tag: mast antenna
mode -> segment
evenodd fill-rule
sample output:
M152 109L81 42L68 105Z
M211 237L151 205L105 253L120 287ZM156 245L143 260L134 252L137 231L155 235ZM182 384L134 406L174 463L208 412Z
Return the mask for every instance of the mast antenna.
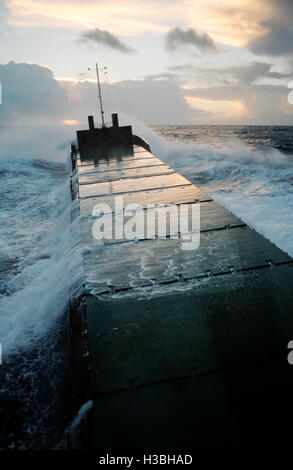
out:
M96 63L96 72L97 76L98 94L100 104L100 108L102 123L102 127L105 127L104 113L102 97L101 90L100 82L99 73L98 63ZM106 70L106 67L105 68Z

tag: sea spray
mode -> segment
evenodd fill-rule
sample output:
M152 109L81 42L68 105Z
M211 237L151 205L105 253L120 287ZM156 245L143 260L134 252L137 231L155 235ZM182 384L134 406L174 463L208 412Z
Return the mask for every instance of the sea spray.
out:
M85 425L85 421L87 417L88 412L93 408L93 401L89 400L81 406L75 417L73 419L70 425L67 430L68 437L73 447L81 431L81 428Z
M0 226L0 339L2 347L0 402L0 448L5 449L36 449L59 448L66 445L66 428L68 424L69 365L68 360L68 306L70 299L81 294L83 287L83 272L81 255L79 225L77 219L72 223L72 208L67 153L64 146L62 161L57 147L62 147L62 138L55 140L56 154L52 143L48 155L32 151L14 140L9 141L6 134L7 142L1 149L0 166L1 197ZM18 155L22 148L23 157Z
M241 133L237 131L237 127L226 129L226 133L230 130L230 139L222 138L215 139L214 135L218 129L211 129L208 137L204 135L204 142L208 139L216 141L214 145L201 144L201 133L200 126L184 126L184 134L181 126L167 126L161 129L165 136L159 135L160 129L154 130L137 121L134 124L134 131L140 134L150 143L152 152L172 167L204 190L219 203L224 206L283 250L293 256L293 218L288 216L293 210L293 148L289 146L292 131L289 127L283 142L278 139L278 133L272 128L262 130L258 128L245 131L246 135L250 132L249 145L240 139ZM278 147L290 148L292 153L283 153L265 143L268 139L267 134ZM260 140L261 132L266 133L261 146L257 145ZM277 135L273 139L274 131ZM181 140L183 133L185 140Z
M74 131L71 126L67 126L54 122L48 121L41 124L37 123L21 124L1 128L1 139L0 158L17 158L36 159L45 162L64 162L74 136Z

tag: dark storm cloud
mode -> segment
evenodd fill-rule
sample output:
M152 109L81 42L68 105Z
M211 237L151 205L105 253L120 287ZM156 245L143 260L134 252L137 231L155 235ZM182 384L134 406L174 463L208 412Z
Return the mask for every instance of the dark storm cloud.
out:
M68 104L66 92L55 79L51 70L45 67L37 65L25 63L15 63L11 61L8 64L0 65L0 81L2 85L2 103L0 107L0 121L10 121L20 118L28 121L34 117L40 117L49 118L62 117L64 113L66 114Z
M269 32L254 40L248 44L250 51L258 55L262 55L275 56L289 54L293 53L293 29L286 28L280 24L276 24L274 21L263 23L263 25L268 27Z
M206 33L198 33L195 29L191 28L187 29L175 28L169 31L166 36L166 48L170 50L174 50L181 46L188 45L192 45L202 52L216 52L217 50L216 46L212 38Z
M270 9L272 13L272 19L259 23L265 28L266 32L260 36L252 40L248 43L248 47L254 54L262 55L275 56L289 54L293 53L293 0L264 0L264 8L266 7Z
M272 64L268 63L258 62L257 61L245 66L237 67L233 67L227 70L238 79L240 83L251 83L260 78L270 78L281 79L286 77L290 75L271 71Z
M91 42L96 43L103 44L113 49L123 53L131 53L136 51L129 47L118 38L108 31L99 29L100 28L96 28L92 29L86 31L82 33L79 40L83 42Z

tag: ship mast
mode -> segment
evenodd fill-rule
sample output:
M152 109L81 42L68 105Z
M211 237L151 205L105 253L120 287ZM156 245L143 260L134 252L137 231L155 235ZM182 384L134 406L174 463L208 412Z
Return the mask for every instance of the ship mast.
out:
M96 72L97 76L98 94L100 104L100 108L102 123L102 127L105 127L104 114L103 104L102 99L101 89L100 82L99 74L98 63L96 63Z

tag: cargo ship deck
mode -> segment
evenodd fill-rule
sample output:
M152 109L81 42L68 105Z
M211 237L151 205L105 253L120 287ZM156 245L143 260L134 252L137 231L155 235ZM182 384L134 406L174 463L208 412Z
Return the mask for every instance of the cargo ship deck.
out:
M289 256L151 153L138 146L132 152L124 146L103 158L77 159L81 236L84 247L85 294L84 298L90 370L88 393L94 404L89 421L89 447L93 449L214 449L287 447L292 440L292 412L293 370L287 363L287 343L293 336L293 259ZM123 204L138 203L145 210L149 204L200 205L200 245L196 250L181 250L182 234L174 240L167 231L165 238L143 236L140 240L114 239L105 241L103 246L93 238L92 229L96 219L92 214L95 206L102 203L110 207L109 216L114 217L116 196L123 196Z

